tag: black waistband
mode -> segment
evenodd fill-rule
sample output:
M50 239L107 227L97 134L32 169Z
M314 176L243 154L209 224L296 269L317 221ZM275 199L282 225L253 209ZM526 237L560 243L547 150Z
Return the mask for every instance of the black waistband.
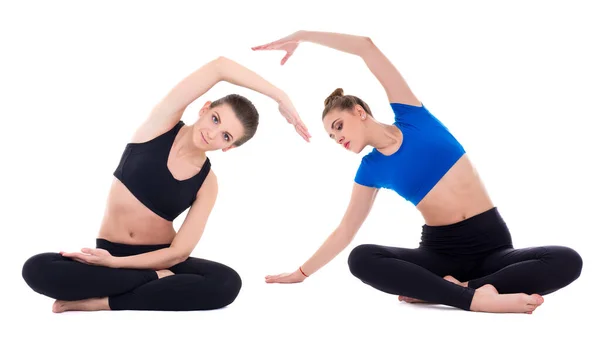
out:
M111 255L119 257L122 256L130 256L153 251L168 247L170 246L170 244L142 245L138 245L119 243L112 242L101 238L96 238L96 247L107 250Z
M502 247L512 246L512 239L508 228L496 207L494 207L484 212L459 222L447 225L435 226L423 225L420 246L426 248L439 252L448 254L459 255L479 254Z

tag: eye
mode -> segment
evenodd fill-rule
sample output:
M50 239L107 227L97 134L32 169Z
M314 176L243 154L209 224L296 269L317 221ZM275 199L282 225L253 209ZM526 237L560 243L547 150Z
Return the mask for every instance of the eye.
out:
M342 129L343 125L343 123L339 123L336 129L339 131Z
M225 134L224 132L223 137L226 142L229 142L230 141L230 137L226 132Z
M214 114L212 117L213 122L216 124L220 121L219 120Z

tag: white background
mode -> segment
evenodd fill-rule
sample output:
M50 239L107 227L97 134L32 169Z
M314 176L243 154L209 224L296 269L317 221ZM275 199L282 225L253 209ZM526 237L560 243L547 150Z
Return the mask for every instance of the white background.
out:
M27 347L48 352L83 351L176 351L231 352L255 350L263 352L419 351L426 350L545 351L552 349L585 352L584 344L593 344L591 328L598 316L595 292L598 275L598 141L599 95L598 14L592 1L414 2L344 1L328 2L132 1L64 2L5 1L0 8L1 57L0 76L2 231L2 321L11 326L3 331L2 345L18 344L9 351L23 351ZM461 140L511 230L515 247L560 244L576 249L585 260L581 277L567 288L547 296L544 304L531 315L469 313L446 307L408 305L364 285L349 273L346 263L348 252L361 242L416 248L423 219L409 203L389 191L380 193L370 217L349 248L306 282L293 285L265 285L263 276L294 270L314 252L339 222L345 210L360 155L349 153L329 140L321 124L323 101L337 86L366 100L376 118L387 123L394 121L383 90L359 58L312 44L303 44L285 66L278 65L284 52L254 52L249 49L301 29L369 35L404 75L418 97ZM94 245L113 172L125 144L151 108L179 80L216 56L224 55L252 69L288 93L313 136L311 144L304 142L278 113L275 102L249 90L221 82L184 113L184 122L193 123L202 104L233 92L249 96L262 114L256 137L239 150L209 155L220 181L220 196L204 235L193 255L222 262L238 270L244 283L238 299L227 308L210 312L174 313L137 312L51 313L52 300L31 291L21 278L21 266L29 256L46 251L72 250ZM179 227L185 214L175 221Z

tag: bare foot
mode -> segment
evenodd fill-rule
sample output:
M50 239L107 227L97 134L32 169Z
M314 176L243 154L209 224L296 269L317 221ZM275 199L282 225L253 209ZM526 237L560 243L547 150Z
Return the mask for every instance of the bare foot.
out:
M164 269L165 270L160 270L156 271L157 274L159 279L165 277L170 276L175 274L172 271Z
M404 296L398 296L398 300L401 301L403 301L407 303L425 303L425 301L417 299Z
M463 287L467 287L468 286L468 282L461 282L454 278L453 276L448 275L444 277L444 279L453 283L459 285Z
M108 298L92 298L83 300L75 301L70 301L56 300L53 305L52 310L55 313L61 313L67 311L91 311L110 310L108 302Z
M539 294L528 295L523 293L513 294L499 294L495 288L491 284L486 284L476 290L470 307L471 311L498 313L526 313L530 314L545 301L543 299Z
M404 296L399 296L398 299L399 301L403 301L407 303L426 303L425 301L417 299ZM467 282L464 283L459 281L453 277L448 275L443 278L448 281L464 287L467 287Z

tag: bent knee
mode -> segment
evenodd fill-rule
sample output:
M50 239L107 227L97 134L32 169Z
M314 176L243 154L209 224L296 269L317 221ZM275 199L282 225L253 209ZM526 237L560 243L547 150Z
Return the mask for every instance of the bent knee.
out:
M380 253L380 246L371 244L363 244L354 248L350 253L348 257L348 264L350 272L355 276L360 278L371 265L377 254Z
M582 258L578 252L571 248L567 247L555 247L554 250L555 256L558 261L559 265L559 271L562 275L566 281L571 282L577 279L580 275L582 270L583 264Z
M43 284L47 278L51 263L62 257L60 254L54 253L42 253L33 256L26 260L22 268L22 276L26 283L33 289L37 291Z
M215 306L220 308L227 306L234 302L238 296L242 286L242 280L239 274L234 270L232 268L226 267L226 270L222 271L219 286L218 293Z

